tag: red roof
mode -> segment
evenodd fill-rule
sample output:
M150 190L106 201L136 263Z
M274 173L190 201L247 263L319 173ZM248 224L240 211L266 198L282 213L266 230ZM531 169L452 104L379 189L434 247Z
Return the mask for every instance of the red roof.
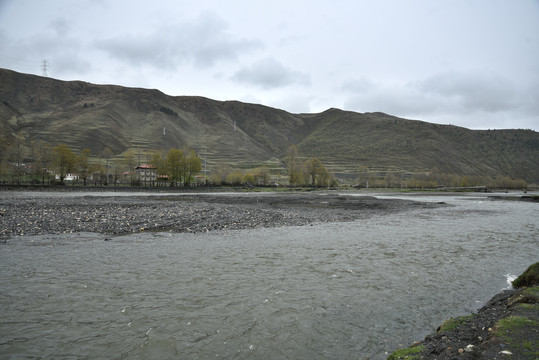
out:
M151 165L145 164L143 164L138 166L134 169L155 169L157 168Z

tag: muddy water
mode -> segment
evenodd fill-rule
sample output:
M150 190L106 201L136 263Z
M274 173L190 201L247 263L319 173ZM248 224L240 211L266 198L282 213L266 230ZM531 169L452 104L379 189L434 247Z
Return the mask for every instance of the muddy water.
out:
M520 273L539 259L539 208L538 204L507 201L488 201L485 197L422 197L428 201L444 201L455 206L382 216L350 223L336 223L302 227L217 232L205 234L178 234L160 233L123 236L105 242L102 235L85 233L57 236L15 238L0 246L0 358L209 359L384 359L389 351L423 337L434 330L444 319L476 310L493 295L507 286L506 276Z

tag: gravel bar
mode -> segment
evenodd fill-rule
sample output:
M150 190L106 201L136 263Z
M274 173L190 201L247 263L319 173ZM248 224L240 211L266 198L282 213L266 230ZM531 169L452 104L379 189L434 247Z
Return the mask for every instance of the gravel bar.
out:
M293 192L229 193L128 194L123 196L105 192L101 194L49 192L21 192L20 191L0 191L0 237L7 238L15 236L83 232L92 232L106 234L122 234L148 231L171 232L204 232L227 229L244 229L262 227L300 226L318 223L352 221L369 217L414 209L439 207L444 205L405 200L381 199L370 196L341 195L333 192Z

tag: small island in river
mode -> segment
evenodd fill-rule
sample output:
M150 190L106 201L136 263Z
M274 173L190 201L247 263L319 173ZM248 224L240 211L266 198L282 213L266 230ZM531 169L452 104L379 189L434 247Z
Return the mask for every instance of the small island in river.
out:
M204 232L227 229L244 229L262 227L299 226L330 222L352 221L372 216L423 208L432 208L448 205L407 200L389 199L381 199L371 196L343 195L332 192L288 192L208 193L129 193L99 192L94 193L21 191L4 191L0 200L0 237L28 235L53 234L81 232L93 232L112 235L118 235L145 231L168 232Z

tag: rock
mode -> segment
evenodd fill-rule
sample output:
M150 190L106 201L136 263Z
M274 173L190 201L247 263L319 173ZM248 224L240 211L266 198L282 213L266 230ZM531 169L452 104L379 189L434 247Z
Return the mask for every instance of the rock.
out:
M416 359L430 360L477 359L484 360L509 358L513 360L519 360L538 359L539 349L539 343L537 337L539 326L538 316L539 312L539 288L535 279L538 268L537 263L528 268L520 277L527 285L523 287L504 291L496 295L481 308L477 313L470 316L463 316L448 320L439 328L439 332L426 336L419 346L423 347L420 353L414 354Z
M202 195L192 194L153 196L88 196L84 195L78 196L49 196L46 192L36 197L31 192L25 193L13 192L12 196L0 198L0 211L6 215L0 214L0 236L40 235L74 231L94 232L113 235L145 231L194 232L229 229L243 229L261 227L296 226L306 226L318 223L358 220L381 214L411 210L421 206L426 208L439 207L444 205L411 201L351 196L335 196L317 192L308 193L260 193L255 197L248 194L234 196L206 193ZM327 204L320 208L321 199Z
M539 261L529 267L525 272L512 282L513 287L517 288L524 287L534 286L539 285Z

